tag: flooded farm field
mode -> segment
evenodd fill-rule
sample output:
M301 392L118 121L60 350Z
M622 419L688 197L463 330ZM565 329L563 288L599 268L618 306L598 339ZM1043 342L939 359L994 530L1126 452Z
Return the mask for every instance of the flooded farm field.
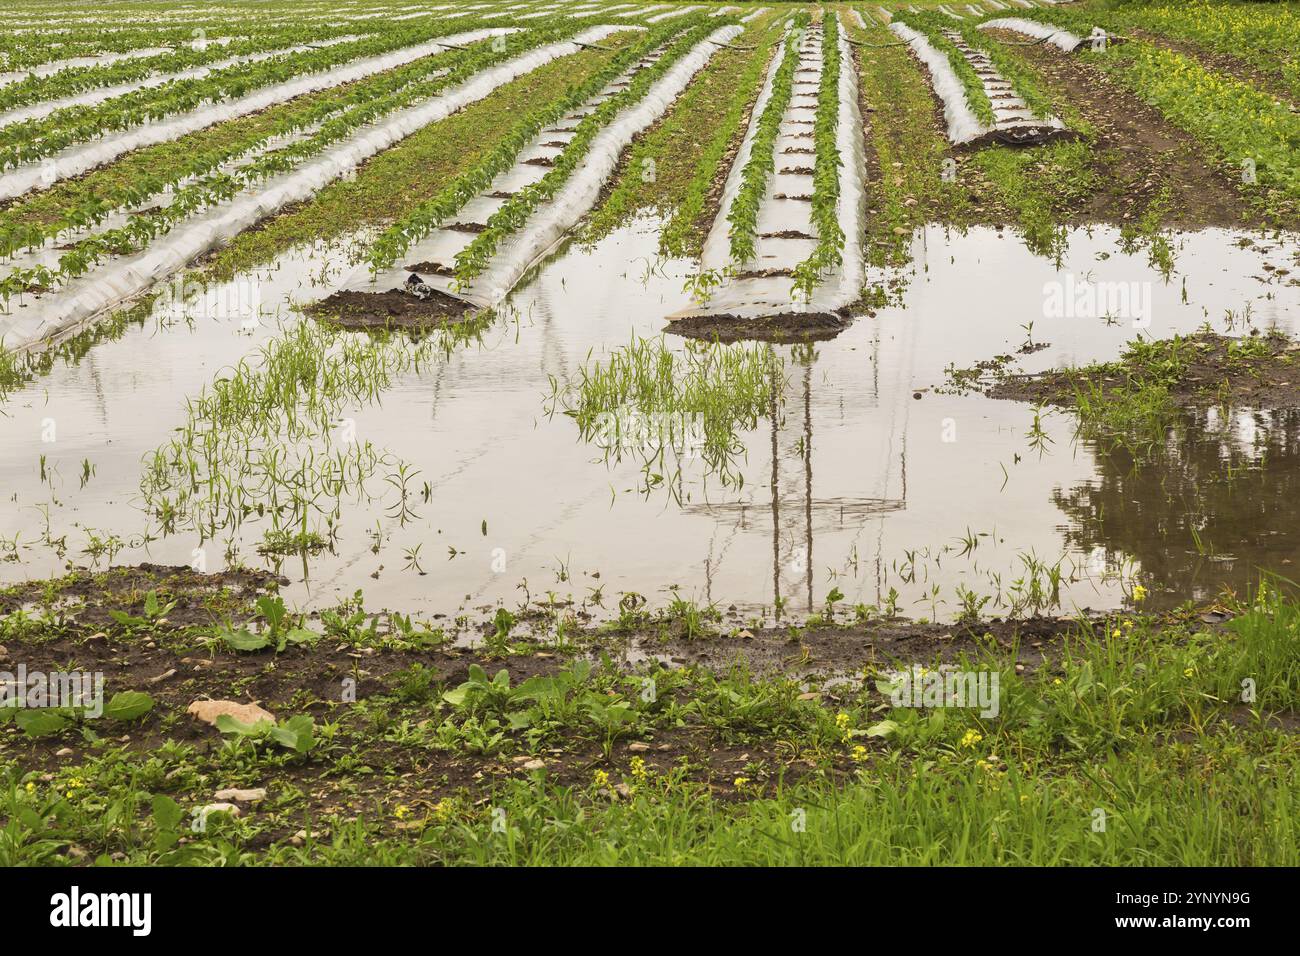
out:
M989 0L968 4L662 4L241 0L164 9L154 0L113 0L95 11L72 0L0 12L0 848L4 865L789 865L1286 866L1298 861L1294 780L1300 761L1300 73L1300 4Z
M756 423L738 422L724 461L706 461L688 428L659 449L581 431L556 394L580 381L584 369L643 341L678 356L697 346L665 331L664 317L684 305L683 264L656 256L654 223L638 223L587 248L572 247L552 259L473 340L443 349L398 336L383 364L327 397L297 390L247 410L220 450L242 486L224 495L191 494L191 513L164 524L158 510L186 494L189 475L171 472L156 486L150 463L176 430L205 428L185 408L270 344L291 339L320 357L339 350L296 307L349 282L348 270L331 273L331 253L295 249L273 267L209 288L188 311L167 304L113 341L14 394L4 421L5 485L14 493L1 530L12 558L0 568L10 582L60 573L65 564L190 564L200 556L214 572L233 562L286 575L296 605L328 608L363 587L369 601L391 608L437 612L516 603L527 592L613 607L624 594L736 604L749 615L813 614L835 588L849 605L895 605L907 616L946 619L962 612L961 593L988 598L991 614L1119 609L1139 581L1164 605L1252 588L1262 569L1282 569L1298 556L1300 525L1283 520L1293 497L1296 413L1276 409L1186 410L1155 460L1136 468L1126 451L1080 437L1073 414L955 390L951 373L1008 354L1020 374L1113 359L1136 334L1159 340L1209 327L1226 334L1300 331L1300 284L1288 283L1296 242L1214 230L1176 237L1176 271L1166 280L1141 251L1125 255L1114 229L1075 230L1060 264L1035 256L1012 234L981 226L963 234L934 227L919 232L902 302L859 316L837 337L804 345L761 345L774 364ZM360 447L367 456L336 488L314 488L311 502L297 471ZM1123 282L1137 314L1123 319L1074 309L1088 283L1103 291ZM300 531L302 516L323 547L266 555L267 540ZM294 432L315 399L328 403L329 428L308 438ZM213 307L242 298L260 305L252 330ZM239 513L264 499L280 502L284 514Z

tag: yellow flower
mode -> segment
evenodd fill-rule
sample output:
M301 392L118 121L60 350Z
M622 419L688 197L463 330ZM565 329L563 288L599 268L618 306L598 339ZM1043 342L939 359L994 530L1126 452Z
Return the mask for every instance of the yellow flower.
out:
M401 820L410 814L410 808L403 804L398 804L394 810L394 815L397 819Z
M1138 583L1133 589L1132 595L1135 602L1142 602L1146 597L1148 593L1147 589Z
M864 762L868 757L868 752L864 745L855 745L851 754L851 758L856 762Z
M593 782L596 787L603 788L609 786L609 775L607 771L598 769L593 773Z
M1061 678L1057 677L1058 678L1054 678L1053 683L1054 686L1060 686L1064 683Z
M964 748L973 748L983 739L982 734L972 729L966 731L959 744Z
M845 712L840 712L836 717L836 724L839 729L844 730L848 729L850 724L850 716Z
M644 759L638 756L633 758L630 763L630 771L633 777L642 781L646 779L648 774Z
M452 815L454 808L454 804L448 799L444 798L435 805L434 810L435 815L440 818L446 818Z
M750 782L749 778L743 776L739 776L734 779L733 786L738 790L746 787Z

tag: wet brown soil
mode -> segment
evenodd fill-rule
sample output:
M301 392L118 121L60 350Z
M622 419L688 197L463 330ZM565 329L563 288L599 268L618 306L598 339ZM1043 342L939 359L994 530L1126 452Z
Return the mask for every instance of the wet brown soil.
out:
M1280 335L1260 335L1241 340L1204 332L1184 339L1183 364L1176 378L1165 382L1172 400L1183 406L1198 407L1227 404L1238 407L1275 409L1300 407L1300 344ZM1085 383L1111 393L1144 376L1145 369L1120 362L1086 369L1053 371L1033 376L999 374L987 392L991 397L1057 405L1073 405L1076 387ZM1246 341L1252 348L1243 354L1238 343Z
M1081 208L1063 211L1063 221L1079 224L1090 222L1123 222L1139 219L1166 190L1170 201L1160 205L1163 226L1190 228L1239 225L1253 220L1229 173L1208 162L1199 143L1164 119L1162 114L1132 93L1121 82L1082 57L1065 54L1054 48L1039 45L1018 47L1016 52L1040 74L1047 86L1071 105L1094 130L1093 150L1102 183ZM992 31L1004 40L1014 36L1003 31Z
M665 331L691 338L730 343L745 341L760 341L776 343L796 343L810 341L822 341L834 338L848 327L850 320L831 313L789 313L758 318L742 318L732 315L696 316L673 320Z
M386 328L420 330L461 322L476 310L469 303L432 289L430 298L421 299L400 289L394 289L387 292L371 293L356 291L340 291L304 310L309 316L348 329L368 330Z
M466 681L474 664L492 675L507 669L513 687L530 677L558 673L577 655L626 675L653 673L659 666L794 680L801 698L834 708L864 692L887 703L868 675L916 664L929 668L989 654L1021 673L1056 672L1070 635L1092 623L1085 618L1038 618L944 625L880 619L845 624L845 615L821 625L747 627L734 607L711 629L688 637L680 623L662 621L613 630L589 621L575 631L573 656L522 637L500 654L454 645L454 633L417 645L388 642L392 630L380 625L377 642L325 634L313 645L238 654L205 637L205 625L249 620L252 600L281 582L253 571L203 575L186 568L145 565L98 574L79 572L53 582L33 582L5 591L0 606L9 611L26 602L62 610L53 623L0 649L0 668L22 661L30 672L76 668L103 674L106 695L133 689L149 694L155 705L141 720L98 725L126 754L147 755L167 746L183 746L199 761L216 761L224 745L222 733L186 714L190 703L204 699L255 703L279 719L303 714L330 728L326 756L309 760L260 760L254 778L199 780L187 799L202 800L221 786L262 786L273 796L291 791L305 816L279 814L250 839L248 850L300 839L294 836L305 824L334 814L354 820L366 809L408 807L416 818L428 815L443 797L459 795L486 800L499 785L543 773L552 785L590 787L595 769L609 768L617 781L634 756L656 775L676 771L726 800L746 799L814 772L839 778L862 768L845 753L828 753L815 762L778 731L757 726L738 734L724 723L685 718L676 725L607 740L576 725L563 739L530 754L511 747L484 752L409 739L416 729L444 721L442 694ZM31 738L12 725L0 728L0 738L9 758L40 777L98 758L106 738L67 733ZM111 612L140 615L149 590L175 605L163 618L135 628L118 626ZM1284 713L1273 719L1287 733L1300 727L1296 714ZM689 715L688 689L666 692ZM630 797L625 783L609 786L611 801ZM1254 718L1245 708L1228 719L1246 725ZM1215 627L1229 616L1215 612L1201 620ZM406 828L397 813L387 825L396 832ZM314 614L307 624L318 632L324 625ZM355 704L340 691L347 686L355 695ZM244 807L267 821L264 809ZM347 754L348 770L335 762Z

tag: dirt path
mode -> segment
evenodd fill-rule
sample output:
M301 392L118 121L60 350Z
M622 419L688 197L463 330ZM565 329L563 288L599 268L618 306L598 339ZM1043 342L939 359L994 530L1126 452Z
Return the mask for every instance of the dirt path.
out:
M1020 54L1095 130L1094 149L1104 186L1069 218L1075 222L1105 221L1120 222L1137 220L1166 189L1170 198L1161 215L1161 226L1192 228L1215 226L1262 225L1260 218L1240 196L1229 173L1205 162L1199 142L1168 123L1159 111L1142 101L1113 77L1082 59L1042 46L1020 46ZM1017 39L1003 31L994 31L1002 39Z

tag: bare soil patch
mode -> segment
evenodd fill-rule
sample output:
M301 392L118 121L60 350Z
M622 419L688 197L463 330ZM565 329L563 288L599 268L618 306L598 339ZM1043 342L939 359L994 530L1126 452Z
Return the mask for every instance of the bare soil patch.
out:
M1228 403L1234 406L1275 409L1300 407L1300 344L1280 335L1261 335L1248 338L1253 348L1247 353L1229 351L1239 340L1212 333L1203 333L1186 338L1186 365L1167 388L1172 399L1182 406L1199 407ZM1003 375L986 391L991 397L1065 406L1074 404L1076 386L1084 381L1109 393L1125 386L1131 375L1141 375L1141 368L1125 369L1122 362L1088 369L1057 370L1033 376Z
M1163 208L1161 225L1188 228L1258 223L1227 172L1206 161L1200 143L1167 122L1159 111L1141 100L1114 78L1082 58L1042 46L1018 47L1019 54L1095 129L1093 148L1103 184L1084 206L1067 215L1067 221L1082 223L1093 221L1120 222L1139 219L1166 189L1170 200Z

